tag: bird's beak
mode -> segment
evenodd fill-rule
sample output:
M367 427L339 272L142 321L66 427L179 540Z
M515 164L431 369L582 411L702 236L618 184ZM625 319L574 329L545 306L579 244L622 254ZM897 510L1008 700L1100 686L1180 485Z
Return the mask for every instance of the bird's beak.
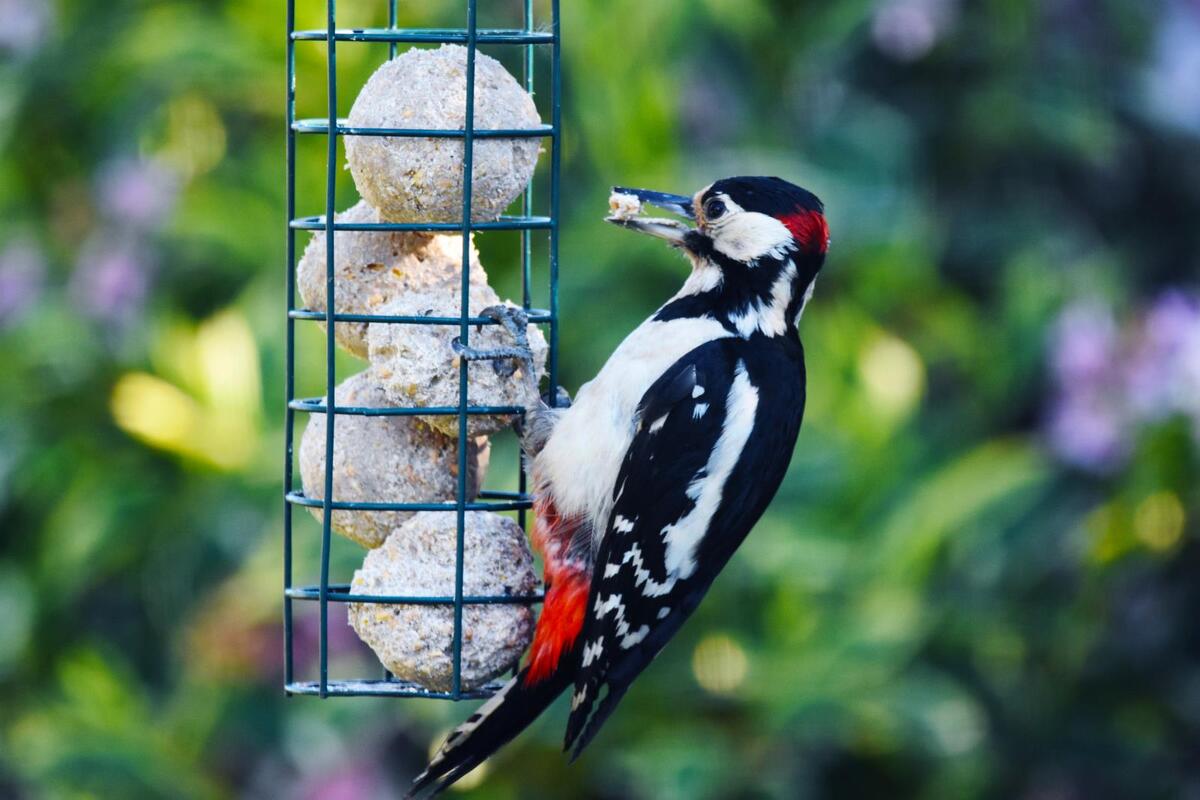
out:
M648 204L695 221L695 214L692 197L641 189L631 189L620 187L613 187L613 193L633 196L638 198L642 204Z
M642 217L640 206L651 205L692 220L696 219L691 197L648 190L613 187L613 197L622 196L637 198L637 208L626 208L615 205L606 220L614 224L663 239L674 245L683 245L684 237L695 228L676 220L654 217Z

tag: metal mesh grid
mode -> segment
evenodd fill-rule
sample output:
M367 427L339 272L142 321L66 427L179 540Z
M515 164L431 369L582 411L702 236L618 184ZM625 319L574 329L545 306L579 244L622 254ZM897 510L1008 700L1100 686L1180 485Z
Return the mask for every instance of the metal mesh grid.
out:
M464 692L461 680L462 618L465 605L538 602L540 596L466 596L463 592L464 513L469 510L518 511L522 529L531 503L521 468L518 492L481 491L476 501L467 503L467 422L470 415L497 414L520 415L521 407L467 405L468 359L460 359L458 406L415 408L369 408L337 405L335 394L335 321L458 326L461 343L468 346L471 325L495 324L492 320L469 316L469 270L462 268L460 317L417 317L335 313L335 231L444 231L461 233L463 240L462 266L470 262L470 234L474 231L521 231L522 304L531 321L549 326L548 386L557 387L558 319L558 228L561 110L559 0L551 0L550 31L535 30L533 0L524 0L523 30L477 29L476 0L467 0L465 29L398 29L396 0L388 0L388 28L344 30L336 28L336 0L325 0L325 29L295 30L295 0L287 0L287 274L284 565L285 690L289 695L422 697L458 700L490 696L500 686L496 683ZM464 139L463 213L459 223L335 223L336 197L337 137L356 135ZM463 130L356 128L337 118L336 46L340 43L389 43L390 58L396 55L398 43L455 43L467 48L466 116ZM333 449L338 415L419 415L456 415L458 419L458 470L455 503L338 502L333 499ZM331 511L343 509L374 511L456 511L456 562L454 596L367 596L351 594L348 584L330 584ZM443 693L399 680L386 673L379 679L330 680L328 666L328 604L349 602L453 605L454 617L452 687ZM534 216L532 185L524 192L521 214L487 222L470 222L473 140L491 137L536 137L550 139L549 215ZM518 130L474 130L474 79L477 45L512 45L524 47L523 70L525 90L533 92L535 47L551 48L551 124ZM294 419L297 412L326 414L324 500L310 498L294 488ZM296 136L308 134L327 136L325 215L296 218ZM296 42L324 42L327 50L328 117L323 119L296 120ZM295 308L296 231L326 231L326 310L321 312ZM295 397L296 321L325 321L326 402ZM320 583L312 586L293 586L293 512L295 506L322 508ZM319 604L319 679L298 681L294 673L293 601L312 601ZM531 309L532 234L536 231L548 232L549 310Z

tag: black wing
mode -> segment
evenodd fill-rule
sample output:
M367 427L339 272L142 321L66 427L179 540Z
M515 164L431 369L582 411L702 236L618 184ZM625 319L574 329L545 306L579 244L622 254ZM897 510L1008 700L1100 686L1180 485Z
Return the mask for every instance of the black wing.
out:
M680 360L646 392L639 409L638 429L627 452L614 489L614 506L595 563L586 617L580 639L582 666L576 682L564 747L575 745L574 758L589 742L634 679L692 613L718 573L757 520L776 491L790 459L803 408L803 366L800 352L765 363L739 340L724 339L701 346ZM598 706L599 694L607 686L607 693Z

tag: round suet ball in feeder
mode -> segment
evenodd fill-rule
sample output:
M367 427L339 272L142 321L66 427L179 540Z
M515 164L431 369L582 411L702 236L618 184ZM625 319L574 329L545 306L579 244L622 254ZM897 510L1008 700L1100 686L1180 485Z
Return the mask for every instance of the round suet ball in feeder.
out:
M452 689L454 608L450 605L353 603L347 608L350 625L394 676L432 690L445 691ZM351 593L363 595L454 596L456 559L456 514L443 512L419 512L389 536L382 546L369 552L351 584ZM512 519L488 512L468 511L465 515L463 562L463 591L465 596L529 596L539 589L532 556L520 527ZM465 605L462 614L461 686L465 691L474 689L512 669L533 638L534 614L526 604Z
M333 456L333 499L340 502L452 502L456 498L458 466L456 441L424 425L416 417L343 415L336 420ZM410 518L414 512L334 509L331 516L332 529L366 548L378 547L394 529ZM300 442L299 461L303 487L307 498L324 499L326 415L312 414ZM349 378L336 388L337 405L377 408L390 406L385 392L373 383L369 370ZM473 500L486 473L490 449L486 437L476 437L469 442L467 486L468 501ZM309 507L319 521L323 516L323 508Z
M394 325L371 323L367 334L372 373L396 406L457 406L459 402L459 358L452 345L460 330L451 326ZM468 404L479 406L528 406L535 401L524 365L517 363L515 372L495 368L501 362L481 361L470 365L468 381ZM433 287L425 290L404 293L382 308L381 313L418 316L460 316L460 294L456 289ZM471 348L485 350L511 346L512 340L501 325L485 325L471 329L469 341ZM470 436L493 434L511 425L511 417L473 414L467 422ZM534 385L543 376L548 350L547 341L537 326L529 324L527 332L536 370ZM500 304L500 299L489 286L471 286L470 310L473 315L487 307ZM453 416L421 417L426 424L450 436L458 436L458 419Z
M463 165L464 141L460 138L426 138L351 136L346 139L346 158L360 194L387 219L398 222L429 221L448 222L461 220L463 212ZM350 110L349 124L354 127L457 130L465 128L467 49L456 45L445 45L435 50L412 49L383 64L368 80ZM533 175L541 146L538 138L477 138L473 142L472 219L476 221L495 219L524 189ZM532 129L541 124L534 100L498 61L479 52L475 60L473 129Z
M408 232L380 231L337 231L335 235L335 304L337 313L376 314L381 306L405 291L441 285L458 287L461 281L462 236ZM307 308L318 311L326 310L326 233L318 230L313 235L298 264L296 286ZM366 322L335 323L335 337L339 345L359 358L367 358ZM376 210L363 200L335 217L338 223L375 223L383 221ZM472 245L470 261L472 283L486 284L487 276L480 263L477 250Z

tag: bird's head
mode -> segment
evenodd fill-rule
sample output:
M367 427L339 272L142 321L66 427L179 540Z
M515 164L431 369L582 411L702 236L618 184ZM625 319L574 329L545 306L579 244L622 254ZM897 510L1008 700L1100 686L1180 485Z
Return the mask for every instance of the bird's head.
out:
M687 297L705 298L746 326L746 313L772 303L787 306L786 322L793 325L824 261L830 238L822 203L813 193L776 177L735 177L719 180L690 197L645 190L614 188L611 213L607 220L617 225L658 237L683 250L693 262L693 274L674 300ZM679 215L695 223L694 227L681 221L640 215L643 205L653 205Z

